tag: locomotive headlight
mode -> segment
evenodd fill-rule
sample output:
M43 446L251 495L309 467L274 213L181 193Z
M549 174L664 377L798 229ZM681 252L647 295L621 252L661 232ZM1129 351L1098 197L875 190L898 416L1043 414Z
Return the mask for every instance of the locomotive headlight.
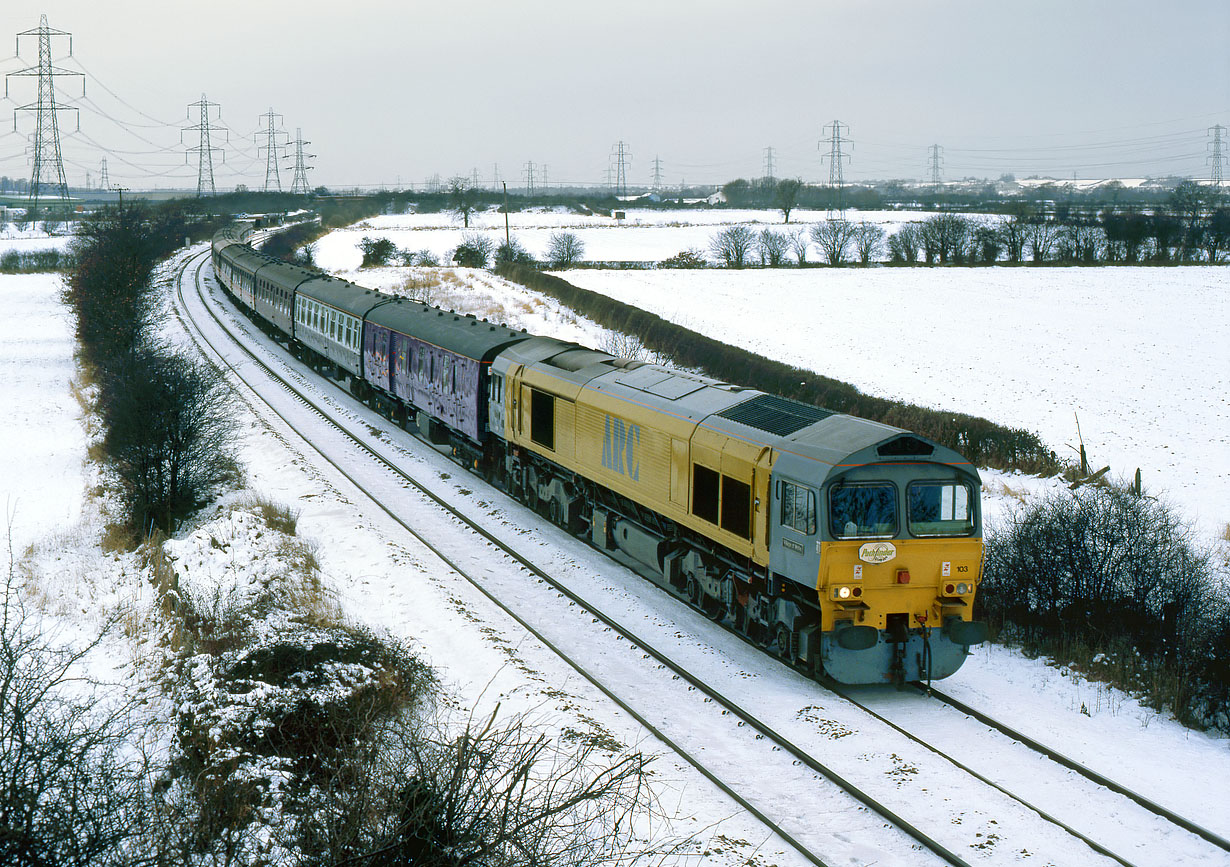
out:
M850 598L851 594L851 589L848 587L841 587L837 589L835 594L837 598L842 599L846 599Z
M957 595L965 595L968 593L972 592L973 588L972 584L963 583L959 583L956 588Z

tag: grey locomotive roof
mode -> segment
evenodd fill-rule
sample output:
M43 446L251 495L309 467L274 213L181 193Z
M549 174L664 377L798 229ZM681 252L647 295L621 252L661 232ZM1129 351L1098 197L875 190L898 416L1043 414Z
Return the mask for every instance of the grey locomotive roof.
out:
M367 314L375 305L393 300L391 297L331 276L321 274L299 285L298 293L306 297L361 318Z
M398 298L372 310L368 317L369 322L416 338L472 359L488 361L502 348L510 344L533 339L527 333L513 330L505 326L478 319L471 314L459 314L403 298Z

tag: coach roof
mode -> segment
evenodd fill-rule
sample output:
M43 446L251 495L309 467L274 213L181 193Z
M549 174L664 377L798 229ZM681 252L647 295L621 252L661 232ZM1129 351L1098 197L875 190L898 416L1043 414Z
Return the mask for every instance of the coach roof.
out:
M512 344L532 339L530 334L510 329L506 326L477 319L473 314L460 314L404 298L396 298L372 310L368 317L369 322L442 348L455 354L481 361L488 361L501 349Z

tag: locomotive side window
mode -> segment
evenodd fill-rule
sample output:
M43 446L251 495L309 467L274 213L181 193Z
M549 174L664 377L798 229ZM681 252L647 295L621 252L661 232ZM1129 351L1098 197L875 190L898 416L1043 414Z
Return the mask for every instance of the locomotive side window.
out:
M816 532L816 517L815 494L811 489L789 482L783 482L781 486L781 525L811 536Z
M832 534L839 538L857 538L862 537L881 538L894 536L897 530L896 491L892 484L872 484L834 485L829 492L830 524Z
M547 449L554 450L554 396L531 388L531 440Z
M693 464L692 513L698 517L716 525L719 519L720 485L720 477L718 472L698 464Z
M907 517L910 534L917 536L969 536L974 530L972 503L973 497L969 486L964 482L912 482L907 489Z
M751 485L723 474L721 497L721 528L745 539L751 539Z

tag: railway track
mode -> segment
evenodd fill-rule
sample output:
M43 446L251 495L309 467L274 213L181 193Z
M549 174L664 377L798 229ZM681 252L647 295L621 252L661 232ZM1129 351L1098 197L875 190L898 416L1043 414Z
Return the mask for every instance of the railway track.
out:
M514 550L504 541L433 490L433 485L406 473L394 455L349 431L335 418L339 402L327 399L322 402L296 390L293 384L245 346L244 374L232 369L238 378L250 377L253 372L276 379L300 407L308 407L322 420L333 426L348 451L359 450L397 479L397 491L413 490L449 515L455 529L462 527L483 539L484 544L501 549L516 568L509 584L470 574L457 552L424 537L381 501L383 494L321 450L320 454L404 528L418 537L452 568L634 718L809 862L822 865L828 855L824 833L812 828L788 827L773 818L772 801L749 789L763 788L765 780L782 781L780 774L810 774L858 804L860 810L875 818L866 833L879 834L886 823L908 838L910 851L934 862L963 865L968 863L950 840L943 842L818 758L815 746L803 746L734 697L712 686L705 677L696 675L672 653L655 647L639 633L624 626L533 561ZM669 718L657 718L607 683L611 675L604 664L595 667L592 660L606 658L593 647L583 661L551 635L501 599L501 589L518 596L524 593L527 572L537 585L541 585L603 627L599 635L615 637L615 653L628 651L650 661L662 675L659 687L673 696L668 703L677 719L681 707L702 715L717 712L717 718L705 724L724 724L755 731L748 745L768 753L764 759L747 756L756 768L782 768L757 779L759 786L727 781L733 772L708 756L702 756L675 730ZM1134 863L970 768L854 699L855 703L885 725L991 787L1088 846L1089 850L1123 865ZM219 314L206 302L199 260L193 269L195 288L203 306L220 329L231 331ZM848 813L848 807L832 806L828 812ZM181 305L188 303L180 280ZM842 836L852 833L850 826L841 825ZM230 335L237 347L244 345L235 334ZM207 342L203 329L194 339ZM270 407L290 425L283 411ZM678 698L673 695L674 686L683 687ZM353 409L343 410L356 418Z

